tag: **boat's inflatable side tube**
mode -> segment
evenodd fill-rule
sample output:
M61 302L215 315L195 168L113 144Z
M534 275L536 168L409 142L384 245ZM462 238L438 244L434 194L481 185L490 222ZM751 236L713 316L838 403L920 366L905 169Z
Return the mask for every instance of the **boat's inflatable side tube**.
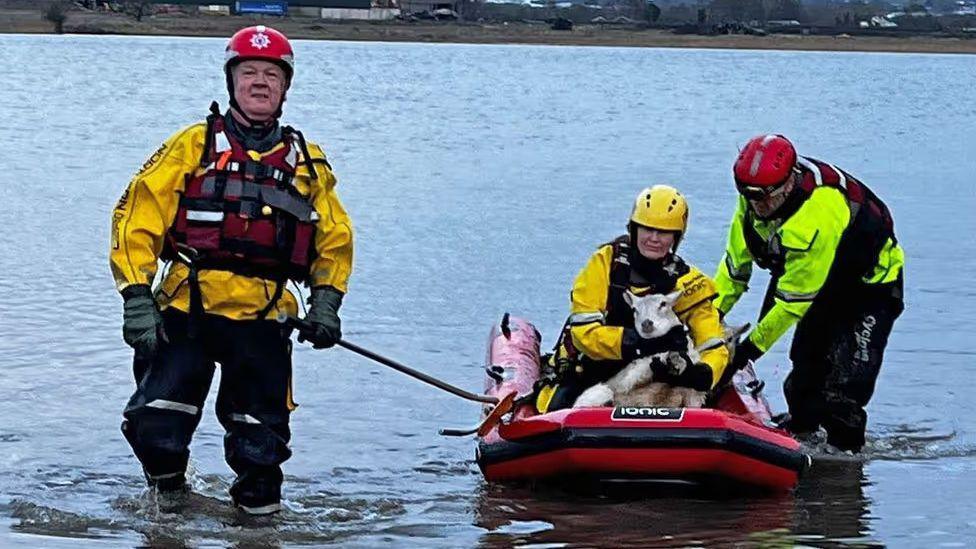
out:
M621 451L644 449L719 450L733 453L801 474L808 467L808 458L801 453L748 435L729 430L704 428L658 429L624 428L569 428L521 439L517 442L502 440L489 444L482 444L479 448L479 460L486 467L499 463L566 449L602 449L609 461Z

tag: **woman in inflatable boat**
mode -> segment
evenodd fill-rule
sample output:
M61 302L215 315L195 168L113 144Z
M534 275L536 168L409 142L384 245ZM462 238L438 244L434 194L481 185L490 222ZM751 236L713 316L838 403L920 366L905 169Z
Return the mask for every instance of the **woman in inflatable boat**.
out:
M717 292L712 280L675 253L687 229L689 210L686 199L677 189L661 184L642 190L637 196L628 225L628 233L599 247L577 276L571 292L571 312L552 357L546 366L537 401L539 413L570 407L587 388L609 379L635 359L666 352L687 353L690 339L694 348L705 349L677 375L663 370L654 372L655 381L707 392L718 383L729 361L728 351L723 343L723 332L718 312L711 302ZM634 312L628 292L634 295L672 294L673 310L681 323L662 336L647 339L635 329Z

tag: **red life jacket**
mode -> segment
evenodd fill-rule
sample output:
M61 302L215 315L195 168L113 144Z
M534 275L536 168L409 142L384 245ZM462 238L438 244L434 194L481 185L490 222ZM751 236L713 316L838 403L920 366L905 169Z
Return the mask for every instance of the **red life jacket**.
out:
M894 239L893 219L887 206L865 185L851 175L830 164L809 157L799 157L797 163L801 171L801 181L776 217L785 219L797 211L818 187L824 186L838 189L846 198L850 212L850 221L842 236L827 280L847 284L854 283L870 273L878 262L880 253L889 238ZM782 276L785 264L785 252L776 237L766 242L754 228L752 216L747 214L743 229L745 240L750 252L759 266L772 272L773 276Z
M195 268L225 270L245 275L281 281L288 279L306 281L314 255L314 233L319 216L309 200L293 186L299 150L295 132L289 128L282 129L283 147L254 161L241 144L227 131L222 117L215 113L208 117L207 139L201 165L206 170L199 175L187 174L185 189L180 198L175 220L169 231L164 259L176 259L179 252L190 248Z

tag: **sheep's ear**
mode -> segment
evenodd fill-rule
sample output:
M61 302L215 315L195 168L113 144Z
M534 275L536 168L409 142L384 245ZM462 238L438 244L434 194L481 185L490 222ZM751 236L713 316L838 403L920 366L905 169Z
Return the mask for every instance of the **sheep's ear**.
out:
M675 291L670 293L665 296L666 299L669 304L673 305L681 295L681 291L677 290Z
M633 307L634 303L635 296L634 295L630 290L628 290L624 292L623 297L625 301L629 306Z

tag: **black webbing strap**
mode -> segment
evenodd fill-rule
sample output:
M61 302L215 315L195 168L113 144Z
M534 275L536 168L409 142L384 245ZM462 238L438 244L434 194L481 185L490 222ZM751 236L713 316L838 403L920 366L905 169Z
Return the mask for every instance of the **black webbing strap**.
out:
M207 129L206 127L205 141L200 161L201 168L209 165L211 158L211 150L214 145L214 125L216 120L221 116L218 103L215 101L210 104L210 114L206 117Z
M266 306L262 310L257 313L257 320L265 320L268 314L273 310L283 294L287 281L287 279L280 278L272 281L276 283L276 288L273 295Z
M628 317L631 311L624 300L623 294L629 289L631 270L629 260L630 244L621 239L612 242L613 250L613 256L610 267L607 301L606 305L607 309L606 316L607 323L614 326L621 325L626 319L625 312Z
M285 126L282 131L286 134L293 134L297 136L300 149L303 155L306 166L312 179L314 180L318 179L318 175L308 149L306 141L302 133L290 126Z
M187 278L190 295L190 309L188 317L187 332L188 339L194 339L199 335L204 309L202 299L202 294L199 281L199 268L197 262L199 254L195 249L184 244L177 243L170 234L171 244L175 252L174 260L185 264L189 270Z

